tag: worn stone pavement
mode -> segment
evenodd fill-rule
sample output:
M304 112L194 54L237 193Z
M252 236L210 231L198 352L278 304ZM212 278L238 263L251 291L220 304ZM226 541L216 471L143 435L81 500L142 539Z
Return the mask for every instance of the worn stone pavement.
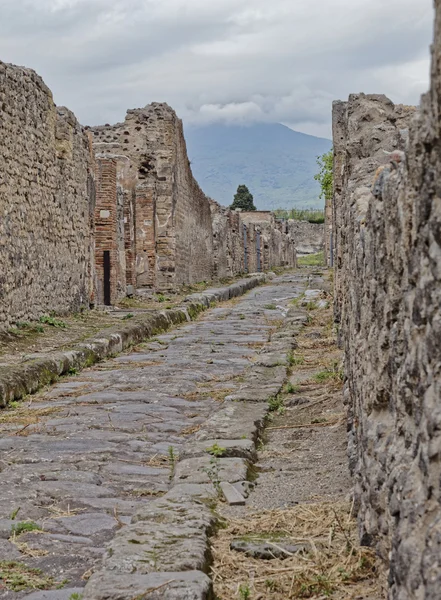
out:
M308 276L296 272L280 276L242 297L210 309L199 320L181 326L126 353L63 380L0 415L0 562L14 559L53 578L53 591L7 591L0 580L0 599L18 598L67 600L73 592L81 592L93 571L101 570L104 554L106 570L114 574L114 580L90 582L89 597L111 597L120 572L131 573L140 561L147 566L139 571L137 586L113 597L134 598L143 588L142 576L150 590L161 589L168 582L199 590L186 595L177 589L166 595L147 595L152 598L211 598L202 570L207 569L203 560L195 569L191 560L185 561L186 553L206 555L206 547L190 528L187 541L181 531L170 538L170 556L164 560L154 547L142 558L135 556L142 541L133 537L165 538L177 524L157 515L158 502L176 502L193 486L212 485L206 471L210 464L205 442L223 438L222 446L236 445L230 458L222 458L220 478L232 482L246 479L247 465L243 458L252 459L257 428L267 409L266 399L278 392L286 376L286 345L283 334L267 343L283 317L295 324L298 317L288 303L306 288ZM23 521L33 521L42 529L11 537L13 526ZM211 519L209 512L195 516L198 529L210 534ZM192 505L180 505L185 523L192 523ZM140 531L139 526L149 520L156 525ZM133 557L127 557L127 544L135 551Z

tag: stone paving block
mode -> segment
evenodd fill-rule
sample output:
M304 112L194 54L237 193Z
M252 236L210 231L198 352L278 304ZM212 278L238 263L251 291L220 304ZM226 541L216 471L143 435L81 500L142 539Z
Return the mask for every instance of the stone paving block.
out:
M108 547L104 559L104 568L109 571L146 574L161 571L176 570L180 571L197 570L207 571L211 558L206 528L203 522L191 521L187 523L171 519L163 523L151 520L145 521L138 521L125 527L118 532Z
M147 575L135 574L114 574L106 571L102 571L93 575L86 585L82 600L133 600L137 598L145 598L149 600L212 600L212 585L208 576L199 571L152 573Z
M229 505L233 506L240 505L245 505L246 502L245 499L237 489L227 482L221 482L220 486L224 495L225 499Z
M241 458L217 458L215 463L211 462L214 457L206 456L185 459L179 462L176 467L174 479L174 484L185 483L210 483L211 479L207 471L211 471L212 478L216 478L220 481L227 481L232 483L246 479L247 475L248 466L245 460Z
M216 501L218 497L216 490L212 484L203 484L181 483L173 486L163 497L164 500L181 501L196 500L205 501L208 503L212 503Z
M66 530L75 535L83 536L87 537L101 532L115 529L119 527L119 524L116 518L105 513L97 513L89 512L86 514L80 514L67 517L62 517L56 520L63 525Z
M266 414L268 409L266 405L249 402L226 402L223 408L209 418L204 424L204 428L197 432L195 436L195 440L220 439L246 439L255 440L263 426Z

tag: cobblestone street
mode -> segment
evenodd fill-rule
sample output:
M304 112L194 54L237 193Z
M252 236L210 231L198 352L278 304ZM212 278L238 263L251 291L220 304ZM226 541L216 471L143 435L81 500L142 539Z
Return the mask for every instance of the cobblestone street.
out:
M157 572L173 572L171 588L182 584L194 594L162 596L173 598L209 598L205 564L185 560L185 539L176 542L178 549L170 550L168 557L163 557L158 547L143 550L142 568L125 565L125 545L117 565L112 563L111 555L119 556L124 534L143 518L140 514L160 497L165 501L195 495L192 486L211 487L214 479L207 474L210 463L206 448L218 442L231 451L221 461L219 481L239 482L247 478L247 460L253 458L258 430L268 409L265 401L278 393L286 377L287 357L293 340L283 334L270 335L295 311L291 323L295 326L299 311L288 305L307 288L309 276L293 273L275 278L271 283L208 310L199 320L180 326L106 362L64 378L47 390L15 403L1 414L0 535L3 539L0 549L2 569L10 561L12 583L0 591L0 598L33 598L69 599L72 593L80 593L93 572L101 569L106 546L114 539L112 551L106 553L106 569L140 573L139 578ZM198 544L194 539L188 555L198 554ZM29 588L53 588L52 592L29 592ZM167 582L158 575L151 588ZM131 548L138 549L140 541L130 538ZM96 597L92 580L90 597ZM202 556L206 555L205 541L201 547ZM166 543L167 531L160 541ZM124 578L118 577L124 587Z

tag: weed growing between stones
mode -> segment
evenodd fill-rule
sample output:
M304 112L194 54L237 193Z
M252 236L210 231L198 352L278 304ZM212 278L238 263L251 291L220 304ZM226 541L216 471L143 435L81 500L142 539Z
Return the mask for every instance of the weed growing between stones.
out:
M216 443L210 447L206 449L206 452L216 457L220 457L224 456L226 452L226 448L220 446Z
M250 600L251 598L251 592L250 588L248 584L241 584L238 591L239 593L240 600Z
M202 470L206 473L214 487L219 498L223 500L223 494L220 483L220 460L218 456L213 456L210 460L210 467L204 467Z
M269 409L270 412L276 412L279 414L283 414L285 411L284 401L282 397L279 395L271 397L270 397L268 401Z
M54 586L54 579L43 574L41 570L28 567L24 564L16 561L0 561L0 580L6 589L16 592L32 589L38 589L40 590L49 589Z
M23 533L28 532L39 530L40 532L42 528L36 523L32 521L21 521L23 522L18 522L12 525L11 530L11 534L14 536L18 536Z
M284 391L285 393L290 394L294 394L298 393L301 389L299 385L295 385L290 382L288 382L285 386Z
M169 446L168 449L168 460L170 469L170 473L169 477L170 481L174 476L175 472L176 464L179 458L178 454L176 453L175 452L173 446Z
M266 304L265 306L264 304L264 309L269 310L277 310L277 306L274 304Z
M326 369L322 371L315 374L313 378L315 382L319 383L323 383L331 381L339 382L343 381L343 372L335 365L334 367Z
M128 314L123 316L122 319L123 320L128 320L133 318L134 316L134 314L132 313L128 313Z

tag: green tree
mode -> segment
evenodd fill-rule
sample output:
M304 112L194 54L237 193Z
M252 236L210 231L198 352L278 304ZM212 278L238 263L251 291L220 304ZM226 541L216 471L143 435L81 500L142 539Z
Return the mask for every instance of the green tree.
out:
M253 200L253 196L250 192L246 185L239 185L236 192L232 205L229 207L232 209L240 209L243 211L255 211L256 209Z
M333 193L333 148L330 151L317 158L317 163L320 169L319 173L314 176L314 179L319 182L321 189L320 198L324 198L326 200L331 200Z

